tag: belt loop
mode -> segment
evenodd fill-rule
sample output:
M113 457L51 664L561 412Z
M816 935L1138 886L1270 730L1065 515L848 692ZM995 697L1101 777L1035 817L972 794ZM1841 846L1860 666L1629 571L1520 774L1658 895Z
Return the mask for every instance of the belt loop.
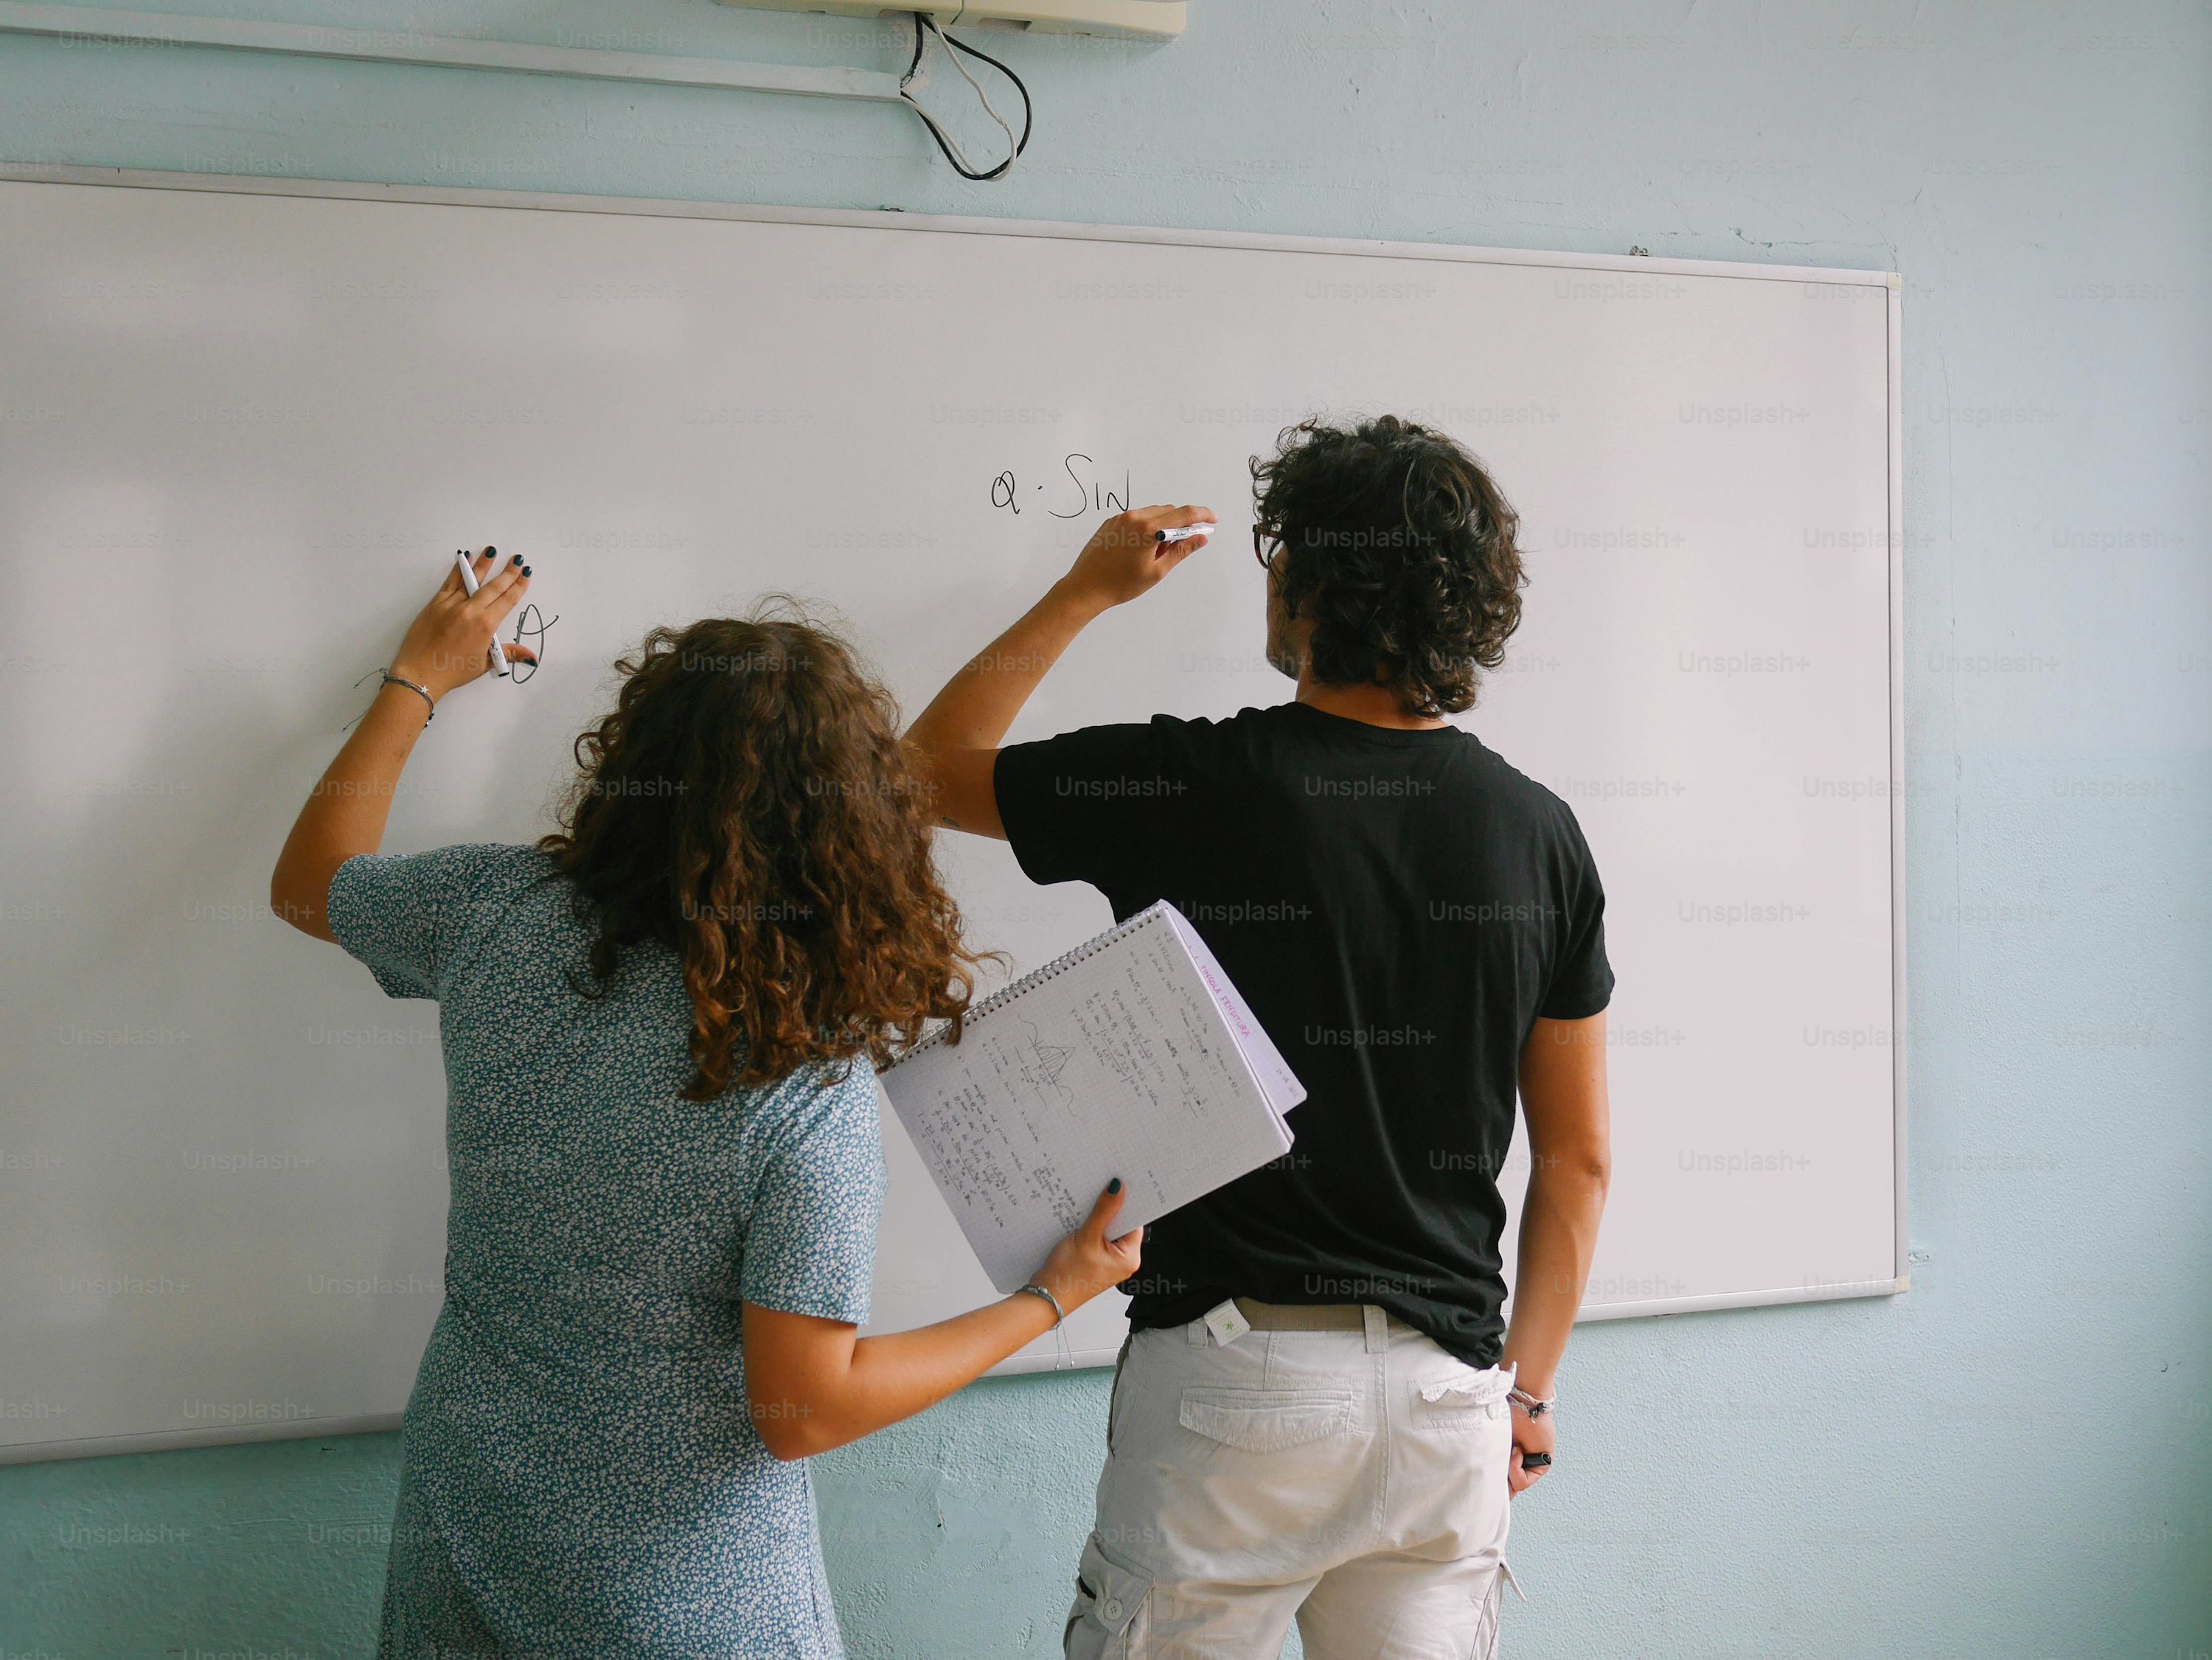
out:
M1366 1351L1370 1353L1384 1353L1388 1347L1388 1317L1384 1310L1376 1305L1362 1305Z

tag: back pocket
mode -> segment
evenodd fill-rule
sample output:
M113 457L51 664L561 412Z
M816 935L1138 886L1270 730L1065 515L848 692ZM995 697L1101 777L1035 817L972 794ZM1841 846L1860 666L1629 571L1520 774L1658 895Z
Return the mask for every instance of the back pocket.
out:
M1414 1386L1413 1406L1414 1422L1444 1430L1486 1428L1511 1417L1510 1396L1514 1374L1494 1368L1484 1371L1467 1366L1456 1373L1430 1379Z
M1266 1453L1304 1445L1341 1433L1352 1426L1355 1396L1351 1390L1279 1390L1191 1386L1182 1390L1179 1419L1184 1427L1220 1443L1246 1451Z

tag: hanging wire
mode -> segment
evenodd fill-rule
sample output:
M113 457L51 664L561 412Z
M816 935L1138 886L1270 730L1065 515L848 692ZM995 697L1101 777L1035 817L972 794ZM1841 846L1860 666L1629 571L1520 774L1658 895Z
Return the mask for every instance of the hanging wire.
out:
M1008 176L1030 139L1033 113L1030 94L1019 76L1004 63L951 36L926 11L914 11L915 37L913 58L899 84L899 97L920 117L951 165L964 179L979 182L994 181ZM955 69L977 94L985 112L1005 134L1011 147L1007 158L989 170L975 169L957 144L908 90L921 67L926 46L932 36L943 44ZM1018 138L1009 124L996 110L983 88L956 54L964 53L994 67L1010 80L1021 95L1024 109L1023 130Z

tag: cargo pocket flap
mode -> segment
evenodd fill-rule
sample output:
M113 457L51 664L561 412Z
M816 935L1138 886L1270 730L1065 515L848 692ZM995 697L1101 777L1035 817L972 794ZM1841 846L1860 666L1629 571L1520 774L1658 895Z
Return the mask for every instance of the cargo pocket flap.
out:
M1351 1425L1353 1397L1349 1390L1271 1390L1192 1387L1182 1390L1179 1418L1184 1427L1240 1450L1264 1452L1304 1445L1341 1432Z
M1095 1535L1087 1540L1079 1564L1079 1590L1090 1602L1082 1613L1109 1635L1119 1636L1136 1616L1152 1585L1150 1576L1121 1566L1103 1554Z

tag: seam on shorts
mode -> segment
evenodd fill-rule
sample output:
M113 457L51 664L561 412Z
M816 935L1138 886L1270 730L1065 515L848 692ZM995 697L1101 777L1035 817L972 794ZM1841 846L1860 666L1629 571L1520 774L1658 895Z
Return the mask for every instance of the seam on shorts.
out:
M1390 1473L1395 1453L1396 1431L1392 1420L1389 1365L1389 1345L1386 1342L1381 1351L1369 1354L1372 1369L1372 1403L1379 1424L1380 1457L1377 1463L1376 1504L1374 1524L1378 1538L1385 1528L1389 1512Z

